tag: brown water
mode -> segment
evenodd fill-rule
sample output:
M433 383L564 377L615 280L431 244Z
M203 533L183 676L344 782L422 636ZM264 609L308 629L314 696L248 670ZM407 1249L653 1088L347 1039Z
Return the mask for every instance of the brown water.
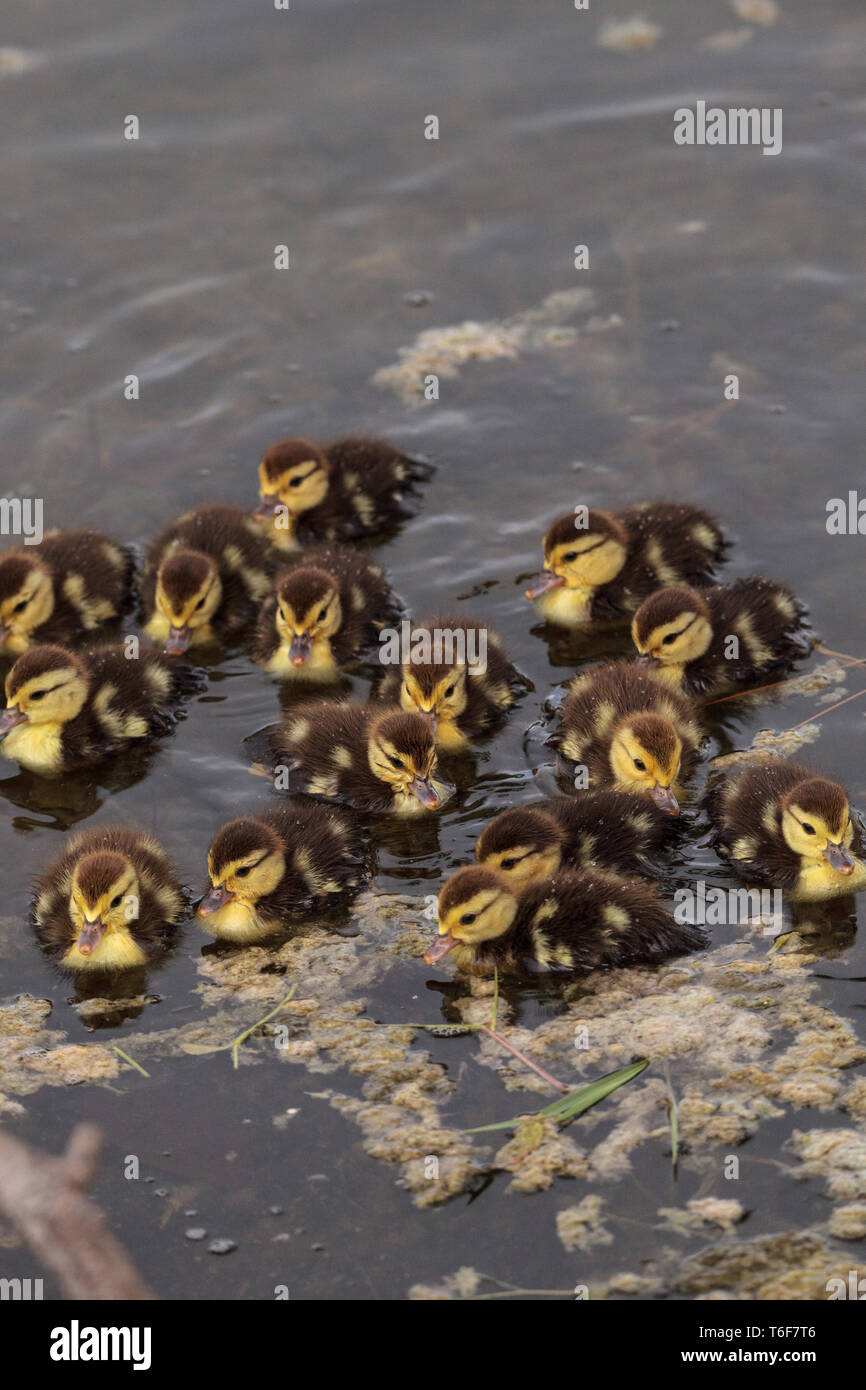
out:
M222 0L149 0L131 9L100 0L65 8L37 0L6 23L0 41L41 54L42 66L0 78L5 277L1 305L3 492L44 497L46 525L83 523L140 543L193 501L252 501L258 454L278 436L372 430L437 462L420 514L379 552L410 609L453 608L456 597L494 626L535 688L479 757L474 783L415 843L391 836L380 850L377 888L424 895L469 854L481 824L513 799L533 795L533 769L546 758L535 722L552 687L573 669L538 637L517 576L537 568L545 525L579 501L613 506L656 495L687 499L720 515L736 541L730 573L762 572L786 581L810 603L815 625L831 648L863 655L862 537L828 537L825 502L862 484L860 407L864 362L863 60L866 16L847 0L783 0L780 18L729 53L703 46L716 32L744 26L723 7L659 0L641 7L664 31L654 49L621 53L596 46L603 6L583 14L552 0L400 5L382 0L295 2L288 14ZM360 1145L359 1130L310 1093L324 1088L301 1067L230 1067L224 1055L161 1060L147 1080L127 1071L110 1087L48 1088L28 1098L13 1131L55 1150L82 1116L104 1126L109 1153L94 1192L155 1290L169 1298L270 1298L277 1283L303 1298L398 1297L467 1263L527 1287L570 1288L579 1275L553 1232L554 1213L583 1196L583 1184L561 1182L529 1199L504 1194L504 1183L423 1213ZM52 999L52 1027L87 1042L71 984L47 968L25 928L31 875L59 849L67 824L129 818L162 836L190 885L201 886L207 842L222 819L262 802L262 786L247 776L241 738L277 716L278 692L243 656L232 655L149 766L69 787L61 815L26 786L0 781L4 933L0 993ZM591 290L593 303L551 314L569 333L524 339L515 356L470 362L442 378L439 402L418 406L370 379L422 331L468 321L519 323L555 291ZM656 1248L652 1214L694 1196L698 1179L644 1145L633 1176L605 1193L633 1232L592 1252L592 1277L641 1264ZM789 1109L753 1142L766 1166L749 1189L747 1236L824 1219L821 1183L778 1183L774 1163L793 1128L840 1122L837 1113ZM672 111L696 101L784 108L784 153L674 146ZM190 924L173 959L147 982L154 1003L95 1035L135 1053L135 1035L203 1014L195 965L207 937ZM426 1038L417 1043L461 1079L447 1122L470 1126L520 1109L493 1072L475 1067L476 1039ZM862 701L827 716L810 755L866 806ZM401 958L369 995L370 1017L439 1017L443 974ZM824 1000L863 1033L864 948L853 940L840 956L817 966ZM815 707L803 698L747 716L711 748L746 745L758 728L794 725ZM555 987L509 994L526 1027L563 1007ZM223 1260L182 1238L190 1224L239 1243ZM725 878L708 851L697 847L677 874ZM123 1155L139 1154L150 1185L118 1179ZM27 1274L19 1253L0 1249L0 1275ZM741 400L724 404L725 373L740 373ZM302 1126L276 1129L273 1114L297 1106ZM355 1096L360 1079L340 1072L326 1083ZM123 400L126 374L141 376L141 400ZM273 270L274 246L290 246L291 270ZM575 244L589 245L590 270L572 269ZM121 138L126 115L140 117L140 140ZM423 139L427 114L440 116L439 142Z

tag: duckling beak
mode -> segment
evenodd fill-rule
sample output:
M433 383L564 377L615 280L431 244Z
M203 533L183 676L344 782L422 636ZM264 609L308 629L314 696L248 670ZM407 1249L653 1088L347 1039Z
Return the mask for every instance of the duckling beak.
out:
M836 843L829 841L822 853L834 870L846 876L852 874L856 866L854 858L843 843Z
M432 965L439 961L451 950L459 944L458 939L449 934L439 936L433 944L425 951L424 960L426 964Z
M188 649L191 639L191 633L189 627L179 627L171 626L165 645L165 653L172 655L178 655L183 653Z
M13 728L23 722L27 721L28 717L23 711L15 707L8 707L0 717L0 740Z
M664 787L657 783L650 791L649 795L659 808L673 815L678 815L680 810L679 803L670 788Z
M306 634L293 634L289 647L289 660L293 666L302 666L308 661L312 648L312 638Z
M266 520L274 515L279 504L279 498L277 494L263 494L258 505L253 513L254 517L260 520Z
M527 599L534 599L556 587L562 586L565 582L564 577L557 575L550 570L541 574L530 584L525 592Z
M213 914L229 903L235 900L235 895L224 884L217 887L212 887L197 907L197 915L205 917Z
M430 779L423 779L416 776L408 785L406 789L409 794L414 796L420 801L422 805L430 809L438 809L441 804L441 797Z
M433 733L437 733L439 722L438 717L433 710L425 710L423 709L419 711L427 720Z
M650 653L643 653L638 655L634 659L634 664L643 668L651 668L656 667L659 663L657 658Z
M85 956L89 956L96 948L101 940L105 930L105 924L98 918L92 922L88 921L80 928L77 940L77 946L80 953Z
M11 632L11 628L8 626L0 624L0 648L4 645Z

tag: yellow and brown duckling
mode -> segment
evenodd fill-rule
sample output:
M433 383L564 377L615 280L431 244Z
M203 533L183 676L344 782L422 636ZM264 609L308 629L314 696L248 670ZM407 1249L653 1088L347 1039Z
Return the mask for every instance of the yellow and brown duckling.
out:
M652 673L627 662L613 662L582 673L571 680L560 714L559 730L551 741L569 760L586 769L590 789L610 788L634 794L647 794L661 810L678 814L680 787L695 773L702 734L691 701Z
M339 681L345 668L372 654L381 626L395 618L400 610L382 568L368 556L344 546L326 546L304 552L297 565L276 575L273 591L262 608L254 640L254 658L269 671L282 679L315 682Z
M462 618L435 616L417 624L405 622L401 633L394 632L391 642L380 647L380 662L391 663L378 693L382 702L398 702L404 710L421 713L430 719L438 749L450 752L468 750L472 741L491 731L515 701L520 679L496 634L484 624Z
M326 910L346 901L363 885L363 865L360 837L351 819L338 808L293 799L264 813L236 818L222 827L207 852L210 888L196 909L206 928L221 938L237 942L250 942L270 935L301 914Z
M706 944L703 934L694 926L677 924L653 889L646 882L595 869L561 871L555 878L520 887L503 874L487 867L472 866L459 869L440 889L437 906L439 936L425 954L426 964L434 964L452 951L459 969L497 965L499 969L584 972L605 967L660 961L671 954L697 949Z
M708 793L706 803L714 829L716 853L750 884L786 890L793 900L812 902L852 894L866 888L863 831L852 814L847 795L839 784L817 775L805 767L780 760L748 767L731 775Z
M382 533L408 514L404 500L418 482L430 475L430 466L405 456L385 440L348 435L324 448L301 437L280 441L266 450L259 466L260 503L254 514L271 542L283 551L296 549L300 543L369 537Z
M643 602L632 620L631 634L638 652L637 663L650 667L660 677L692 695L719 694L760 680L787 667L809 653L812 644L805 625L805 609L785 586L760 577L751 577L703 589L672 587L659 590Z
M134 564L131 553L98 531L69 530L49 533L39 545L17 547L0 557L0 652L18 656L35 644L72 643L121 617L131 607Z
M500 872L517 888L549 879L565 868L599 868L627 874L658 875L661 857L672 837L673 818L649 800L637 801L634 796L618 791L581 792L574 796L553 797L544 802L505 810L486 826L475 845L477 863Z
M150 836L131 829L108 827L87 830L71 839L61 856L36 880L32 925L47 954L70 970L118 970L144 966L161 956L171 942L172 928L185 912L183 890L169 859L159 843Z
M173 655L236 635L254 622L270 588L274 565L273 554L252 519L240 508L219 505L196 508L175 521L148 549L141 585L145 630L151 639Z
M89 765L173 726L180 701L195 688L195 676L177 668L165 657L149 649L129 660L125 643L99 645L74 653L60 646L37 646L20 656L5 678L6 708L0 716L0 753L36 774L50 775Z
M268 737L277 768L285 768L286 790L341 800L363 812L411 815L427 810L438 810L454 789L439 779L434 739L429 721L419 714L355 703L320 700L297 706Z
M686 504L654 501L612 513L581 507L552 523L543 542L544 573L526 589L527 597L536 601L537 610L546 621L566 627L581 627L593 622L626 622L644 599L659 588L674 585L710 585L727 546L719 526L706 512Z

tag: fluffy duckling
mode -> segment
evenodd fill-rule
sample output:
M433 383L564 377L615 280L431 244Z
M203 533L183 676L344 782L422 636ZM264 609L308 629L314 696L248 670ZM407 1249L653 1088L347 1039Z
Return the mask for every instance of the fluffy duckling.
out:
M39 545L18 547L0 557L0 652L19 655L37 643L71 643L120 617L131 605L134 562L131 554L105 535L95 531L71 530L49 533Z
M273 560L268 546L252 519L241 509L228 506L204 506L189 512L168 527L148 550L142 579L141 590L147 636L174 655L236 634L254 621L271 587Z
M681 587L662 588L643 602L632 620L631 635L638 652L637 663L651 668L663 679L691 694L715 694L757 681L807 655L811 645L805 629L805 611L790 590L779 584L757 576L700 590Z
M657 874L659 856L671 838L673 818L648 800L640 802L627 793L614 791L584 792L572 797L555 797L539 804L505 810L486 826L475 845L477 863L502 872L519 891L529 883L544 882L563 868L599 868L624 873Z
M340 703L324 700L300 705L273 732L270 739L278 767L286 768L289 790L341 800L363 811L412 815L427 809L437 811L454 789L437 779L437 760L431 724L423 716L393 708L380 709L353 702Z
M283 679L320 682L339 681L345 666L357 661L374 646L381 626L397 615L398 607L382 568L367 556L344 546L328 546L305 552L298 566L277 574L274 590L261 611L254 644L254 658L269 671Z
M323 448L305 439L287 439L274 444L264 454L259 467L260 503L253 516L262 524L270 541L282 551L295 550L301 542L359 538L377 535L408 514L402 501L417 483L431 474L429 466L405 456L383 439L348 436Z
M325 910L346 899L361 886L363 865L359 835L348 816L334 808L295 799L261 814L234 819L221 828L207 852L210 888L196 910L216 936L237 942L251 942L275 933L288 919L304 913Z
M705 512L686 504L655 502L631 507L615 513L581 507L553 522L543 541L544 573L527 588L525 596L536 601L537 610L545 620L566 627L579 627L592 622L622 622L633 614L643 599L662 586L710 584L726 546L719 525Z
M117 643L90 648L75 654L59 646L37 646L18 658L5 680L7 706L0 718L0 753L29 770L42 775L64 772L90 764L172 726L180 697L191 692L193 679L153 650L142 651L137 659L127 659L125 644Z
M715 849L734 871L754 885L786 890L793 900L813 902L851 894L866 888L863 832L852 816L847 795L840 785L814 774L805 766L779 761L753 765L735 773L709 792L705 801L716 833Z
M552 741L569 760L586 767L591 788L613 787L623 792L648 794L660 809L677 815L679 783L689 780L697 765L701 732L690 700L652 674L626 662L613 662L577 676L570 682L560 716L560 729Z
M643 882L600 870L563 870L554 878L520 887L505 875L488 867L463 867L444 883L436 903L440 935L424 956L429 965L455 950L458 969L495 964L501 969L586 972L600 967L659 961L673 953L699 949L706 941L697 927L677 924L651 887Z
M85 831L71 839L62 855L36 880L33 913L34 931L48 954L68 969L116 970L141 966L155 960L170 944L171 927L178 922L184 911L183 889L165 852L155 839L135 830L106 827Z
M387 703L398 702L404 710L420 712L430 719L439 750L453 752L466 751L473 740L490 731L515 701L519 675L509 660L497 635L487 625L462 618L435 616L411 627L407 621L402 639L393 643L403 656L408 653L411 659L401 666L391 665L380 688L379 698ZM387 649L380 649L380 662L388 659Z

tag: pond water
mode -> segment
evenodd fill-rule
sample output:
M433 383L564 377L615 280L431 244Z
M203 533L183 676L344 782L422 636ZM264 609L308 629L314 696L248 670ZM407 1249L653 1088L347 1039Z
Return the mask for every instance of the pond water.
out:
M505 805L536 795L545 701L581 660L621 649L607 636L575 653L540 637L519 577L537 569L545 526L577 502L613 507L656 496L689 500L719 516L735 541L729 574L767 573L799 592L828 648L863 657L862 536L828 536L826 502L863 485L860 405L864 364L863 61L866 15L848 0L783 0L778 12L660 0L640 7L661 32L647 48L602 45L603 5L580 13L563 0L481 0L411 7L384 0L296 0L288 12L225 0L150 0L131 8L97 0L66 8L35 0L0 32L0 151L6 272L1 303L3 493L44 497L46 525L86 524L139 544L195 501L253 502L257 457L277 437L370 430L436 462L418 515L377 551L411 612L459 606L492 624L532 686L500 734L480 750L471 783L429 828L379 833L374 893L423 900L470 852L482 824ZM668 1249L697 1256L719 1229L672 1232L658 1213L701 1197L737 1198L747 1215L722 1237L730 1244L808 1228L826 1237L828 1187L821 1172L794 1177L793 1132L862 1126L840 1102L863 1070L856 1046L822 1100L779 1094L744 1146L693 1138L675 1176L665 1137L646 1137L616 1178L561 1178L527 1196L509 1190L507 1173L447 1202L419 1207L338 1095L369 1100L369 1072L341 1061L324 1076L254 1040L234 1070L226 1052L198 1056L152 1038L233 1005L227 1039L266 1013L295 979L304 999L317 991L299 968L272 997L206 971L220 955L193 922L136 1004L94 1019L38 952L26 925L31 879L73 825L131 821L160 835L191 887L202 888L207 844L222 820L263 802L263 784L249 777L241 740L279 715L278 689L238 651L214 666L209 687L151 759L43 796L7 770L0 781L0 997L51 1000L50 1038L38 1044L117 1044L146 1068L78 1084L10 1089L12 1132L54 1151L81 1117L103 1127L107 1151L93 1192L150 1284L163 1298L331 1298L400 1298L467 1265L525 1289L560 1290L664 1265ZM412 902L371 930L376 901L338 943L357 960L344 993L378 1022L456 1021L466 991L401 941ZM856 666L842 684L757 706L713 729L706 756L748 746L758 729L786 729L816 714L821 732L806 754L866 807L865 698L822 716L820 706L866 686ZM443 1123L456 1130L538 1108L553 1097L516 1063L505 1085L495 1048L474 1038L419 1035L406 1051L444 1067ZM672 111L697 102L783 108L784 151L675 146ZM864 1042L864 948L850 922L839 940L802 958L802 993ZM507 1024L528 1035L574 1008L559 984L506 989ZM610 1238L570 1252L557 1234L556 1216L591 1193L601 1194ZM576 1144L597 1146L627 1117L626 1090L568 1131ZM728 880L696 829L670 883ZM735 944L762 963L771 944L739 927L716 928L713 948ZM760 1065L790 1045L794 1001L770 1026ZM675 1095L697 1082L693 1055L669 1061ZM0 1248L0 1276L36 1273L20 1250ZM748 1169L739 1185L722 1180L723 1156L741 1151ZM319 984L335 1008L342 989L322 950ZM437 402L412 393L427 370L440 376ZM406 357L419 335L472 322L482 329L435 335ZM206 1245L224 1236L238 1247L220 1259ZM125 1156L140 1158L140 1181L123 1179ZM274 270L274 247L289 246L290 269ZM124 399L124 377L140 377L140 399ZM122 138L127 115L139 117L140 139ZM722 395L729 373L740 377L739 400ZM600 1053L587 1078L621 1063ZM423 136L428 115L439 115L439 140ZM578 244L589 247L589 269L573 268ZM620 1061L647 1050L636 1032ZM832 1244L845 1264L863 1246Z

